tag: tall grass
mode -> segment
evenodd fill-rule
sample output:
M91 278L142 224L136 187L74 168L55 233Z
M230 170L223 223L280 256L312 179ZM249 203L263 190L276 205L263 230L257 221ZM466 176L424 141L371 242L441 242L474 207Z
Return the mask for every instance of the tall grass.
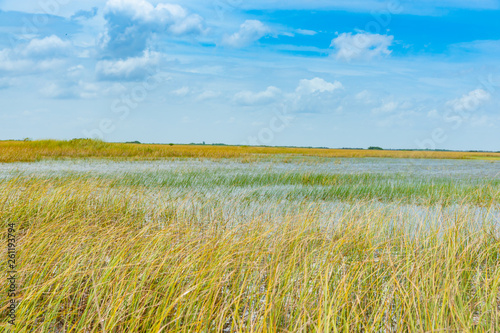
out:
M294 214L265 213L245 223L227 219L224 214L225 206L212 206L210 216L182 210L181 205L159 199L153 205L150 189L136 185L114 186L110 179L68 177L64 179L20 178L0 181L0 220L5 224L14 222L19 230L20 304L18 310L18 332L431 332L444 331L467 332L495 332L500 330L500 249L497 214L492 206L478 218L475 212L464 207L429 215L416 214L410 219L400 211L378 208L362 200L325 222L320 211L306 205ZM0 297L2 326L6 330L5 316L6 300L3 292Z
M428 158L451 159L500 159L500 153L448 152L426 151L401 151L367 150L327 149L261 147L236 146L170 145L108 143L98 140L80 139L65 141L51 140L29 141L0 141L0 162L30 162L48 159L87 158L107 158L136 160L174 158L190 158L194 157L203 158L238 158L250 161L267 156L284 155L281 157L288 158L295 156L312 156L329 158L334 157L373 157L396 158Z

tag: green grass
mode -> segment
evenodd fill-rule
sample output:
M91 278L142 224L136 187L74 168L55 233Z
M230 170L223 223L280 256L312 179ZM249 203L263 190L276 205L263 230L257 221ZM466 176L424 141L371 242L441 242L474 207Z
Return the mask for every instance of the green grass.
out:
M112 180L111 185L116 186L139 186L167 188L187 188L191 190L198 188L212 188L216 187L229 188L248 188L254 191L247 193L252 197L263 197L264 199L285 198L289 200L326 201L340 200L354 202L360 200L377 200L383 202L390 202L397 201L410 204L441 204L445 205L456 204L464 204L487 205L500 202L500 179L457 179L441 177L427 178L416 177L400 174L391 175L379 174L328 174L304 172L265 172L253 174L247 173L230 174L223 170L217 171L158 172L139 174L127 174Z
M493 156L487 157L473 156L474 157L470 157L470 159L483 160L496 161L500 161L500 157L497 157Z
M119 187L135 187L158 188L168 190L175 188L188 193L203 192L207 189L221 188L223 190L248 189L240 199L249 199L278 200L284 198L291 201L345 201L350 202L374 200L387 203L396 201L407 204L432 205L471 204L485 206L500 202L500 179L472 178L429 177L429 178L417 177L405 174L336 174L305 172L248 171L230 172L224 169L208 170L183 170L131 173L102 176L110 182L110 186ZM76 177L93 177L90 175L80 175Z

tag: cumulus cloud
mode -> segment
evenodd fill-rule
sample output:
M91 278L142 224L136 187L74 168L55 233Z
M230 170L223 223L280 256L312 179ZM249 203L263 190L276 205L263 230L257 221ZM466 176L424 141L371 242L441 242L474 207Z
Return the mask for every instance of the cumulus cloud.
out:
M184 18L187 14L185 9L179 5L173 4L167 4L161 3L156 6L154 6L146 0L109 0L106 5L106 10L107 14L111 13L122 14L133 20L148 22L173 22L177 18Z
M378 56L386 55L390 55L392 51L388 49L392 44L394 36L375 34L361 32L356 34L348 33L343 33L334 39L332 41L330 47L334 48L336 52L336 59L348 61L356 59L371 59Z
M154 6L146 0L109 0L104 11L107 22L107 29L101 40L101 45L107 56L119 58L135 57L139 55L147 49L147 45L149 40L153 34L169 34L175 36L181 36L191 34L200 34L205 31L202 17L196 14L190 14L182 6L175 4L161 3Z
M296 92L300 94L312 94L318 92L322 93L325 92L332 92L339 89L343 88L343 85L339 81L335 81L332 83L328 82L323 79L317 77L310 80L305 79L301 80L297 88L296 87Z
M24 72L27 71L50 70L58 67L64 62L63 58L71 53L72 47L71 42L62 40L58 37L53 35L40 39L31 39L28 43L19 45L14 48L7 48L0 51L0 71Z
M145 0L110 0L106 5L106 17L118 16L119 19L128 19L128 23L140 23L156 25L158 27L166 28L170 31L176 34L183 34L191 32L201 32L203 29L202 24L202 18L196 14L190 14L182 6L175 4L161 3L155 6Z
M151 74L150 70L159 64L160 58L160 54L155 52L150 52L146 51L141 57L132 57L122 60L105 60L99 61L96 65L96 72L99 78L105 80L135 80L143 78L146 76Z
M223 39L222 44L232 47L239 48L247 46L256 41L260 39L271 32L270 28L265 25L260 21L256 20L247 20L242 24L240 26L240 30L229 36L228 36Z
M234 100L237 104L244 105L262 105L269 104L275 101L281 94L281 90L273 86L269 86L265 91L255 93L250 91L241 91L235 95Z
M293 110L299 112L303 112L315 109L320 109L318 104L329 104L335 97L332 93L344 87L339 81L330 82L318 77L311 79L306 79L300 80L295 90L291 92L285 93L278 88L270 85L266 90L258 92L246 91L242 91L235 94L233 101L237 104L245 106L258 105L266 105L279 101L285 103ZM321 96L318 94L324 94Z
M449 101L447 105L457 112L469 111L473 111L489 100L491 96L488 92L482 89L477 89L472 91L467 94L465 94L460 98Z
M342 83L338 81L330 82L318 77L311 79L304 79L300 80L294 92L287 95L287 102L289 105L291 111L301 113L315 113L320 112L323 110L332 110L338 113L343 111L339 107L339 96L333 93L343 88Z
M21 52L21 54L27 57L37 57L41 58L62 56L68 54L71 48L71 43L68 41L64 41L55 35L51 35L51 36L40 39L33 39L25 46Z
M19 59L15 53L10 49L0 50L0 71L17 71L26 69L33 64L31 61L24 59Z

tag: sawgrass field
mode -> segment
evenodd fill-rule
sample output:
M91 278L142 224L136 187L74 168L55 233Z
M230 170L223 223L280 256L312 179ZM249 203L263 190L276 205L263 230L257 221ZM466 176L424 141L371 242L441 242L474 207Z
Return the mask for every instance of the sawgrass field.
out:
M14 225L17 243L17 291L16 328L7 323L8 292L0 293L0 331L34 332L500 332L500 165L499 154L462 152L349 150L290 148L118 144L87 140L69 141L0 142L0 217L3 239L7 238L8 225ZM2 251L1 276L7 276L7 251Z
M49 159L88 158L97 158L139 160L155 160L169 158L239 158L245 161L252 161L259 160L264 157L274 157L282 155L287 157L300 156L306 156L330 158L360 158L364 157L397 158L463 159L500 160L500 152L463 152L441 151L413 151L379 150L305 148L238 146L202 145L146 144L116 143L109 143L97 140L83 139L76 139L68 141L52 140L26 141L0 141L0 163L11 162L31 162Z

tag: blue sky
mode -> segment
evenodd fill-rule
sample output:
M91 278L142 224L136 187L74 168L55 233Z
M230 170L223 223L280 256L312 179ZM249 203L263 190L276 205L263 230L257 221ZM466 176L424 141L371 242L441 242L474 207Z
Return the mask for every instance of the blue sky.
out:
M0 0L0 139L99 137L107 141L130 141L174 143L206 142L210 143L344 147L420 148L500 151L500 0L383 1L374 0L306 1L252 1L232 0L200 1L92 0L81 2L62 0Z

